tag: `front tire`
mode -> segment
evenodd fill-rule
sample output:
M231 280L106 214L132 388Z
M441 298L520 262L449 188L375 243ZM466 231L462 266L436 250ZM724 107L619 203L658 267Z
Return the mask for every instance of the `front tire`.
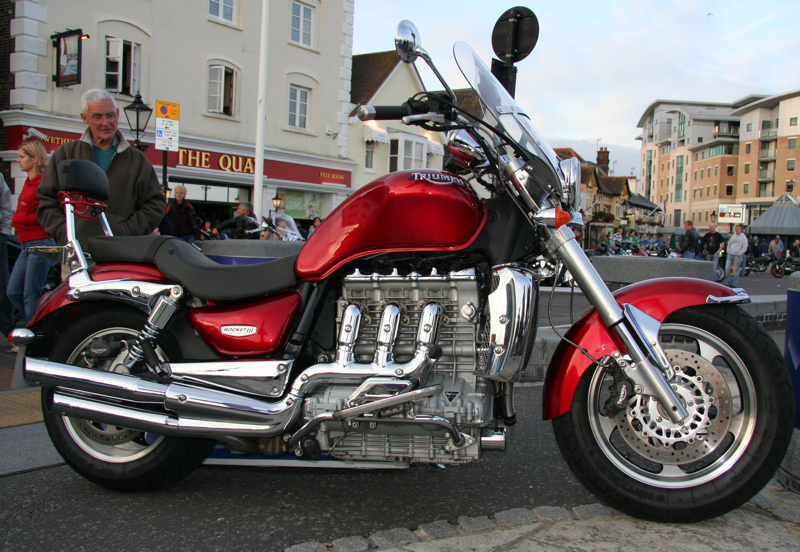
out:
M214 447L215 442L211 440L168 437L70 417L48 410L50 389L42 388L42 401L44 421L52 442L67 464L84 477L96 484L116 490L138 491L162 488L183 478L200 465ZM99 310L81 318L58 337L50 356L51 360L61 363L106 370L116 363L114 358L87 360L85 353L94 338L109 338L124 341L130 341L144 325L145 317L136 311ZM179 350L174 344L160 345L157 351L162 360L179 360Z
M773 263L771 266L771 273L774 277L778 278L782 278L785 274L785 270L784 270L783 266Z
M659 339L674 365L679 367L672 383L691 417L676 425L649 398L633 394L625 409L610 418L603 409L612 379L601 366L586 372L578 384L570 411L553 421L554 430L561 451L574 473L590 490L616 508L636 517L660 521L693 522L721 515L747 502L767 483L781 463L791 439L794 415L794 398L790 376L782 356L774 342L757 322L733 305L687 308L671 314L662 326Z

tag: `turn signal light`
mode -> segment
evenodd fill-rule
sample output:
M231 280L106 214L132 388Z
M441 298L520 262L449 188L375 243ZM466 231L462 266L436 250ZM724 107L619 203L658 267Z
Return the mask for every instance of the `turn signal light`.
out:
M555 227L558 228L570 222L571 218L570 213L562 209L557 207L555 210Z

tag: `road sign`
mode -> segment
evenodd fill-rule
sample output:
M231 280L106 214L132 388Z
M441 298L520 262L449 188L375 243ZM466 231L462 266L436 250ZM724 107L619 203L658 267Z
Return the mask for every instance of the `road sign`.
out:
M173 151L177 152L179 148L179 121L170 119L160 118L156 118L155 146L157 150Z
M179 120L180 106L179 104L160 101L156 101L156 117L177 120Z
M155 146L156 150L173 151L177 152L179 148L179 126L180 108L179 104L160 101L156 101L156 123Z

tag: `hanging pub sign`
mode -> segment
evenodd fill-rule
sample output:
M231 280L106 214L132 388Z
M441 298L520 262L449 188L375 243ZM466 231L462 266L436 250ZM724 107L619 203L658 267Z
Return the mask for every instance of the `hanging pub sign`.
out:
M56 49L56 73L53 77L57 87L77 85L81 83L81 67L82 53L81 38L83 35L81 28L77 30L70 30L50 36L53 40L53 44Z

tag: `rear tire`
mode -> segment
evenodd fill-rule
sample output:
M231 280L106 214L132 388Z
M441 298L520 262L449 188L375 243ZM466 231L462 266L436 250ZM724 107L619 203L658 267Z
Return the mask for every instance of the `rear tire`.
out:
M771 266L771 273L774 277L778 278L782 278L785 274L785 270L784 270L783 266L773 263Z
M611 417L603 409L611 379L600 366L586 371L576 389L571 410L552 422L559 447L575 475L593 492L616 508L636 517L660 521L693 522L721 515L747 502L769 481L784 457L792 435L794 415L794 397L789 371L774 341L755 320L733 305L687 308L671 314L661 328L660 339L673 364L679 366L673 384L691 416L681 424L673 424L655 403L640 395L632 395L625 409Z
M44 421L52 442L67 464L84 477L96 484L116 490L138 491L162 488L183 478L203 462L216 444L213 440L168 437L70 417L49 411L48 397L52 390L42 388L42 401ZM91 367L84 354L94 337L112 336L116 339L131 340L143 326L145 319L142 314L134 311L99 310L81 318L59 335L49 358L55 362L86 367ZM162 359L180 360L179 349L173 344L159 346L157 352ZM114 358L101 359L96 369L108 369Z

